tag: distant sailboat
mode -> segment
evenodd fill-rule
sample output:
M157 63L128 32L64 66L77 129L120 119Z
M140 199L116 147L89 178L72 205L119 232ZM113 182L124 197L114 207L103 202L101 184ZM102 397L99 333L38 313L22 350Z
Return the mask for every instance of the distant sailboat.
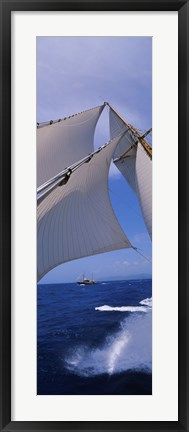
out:
M103 105L63 119L37 124L37 265L38 281L49 271L60 264L76 259L114 250L126 248L136 249L131 243L119 224L111 205L108 190L108 177L110 164L112 159L124 177L139 199L145 223L150 236L152 235L152 149L145 138L151 129L142 135L122 118L109 103L105 101ZM110 141L94 151L94 133L97 122L105 106L109 108L110 134Z
M83 278L82 280L77 282L77 284L82 285L95 285L96 283L94 279L93 278L93 274L91 279L85 277L83 273Z

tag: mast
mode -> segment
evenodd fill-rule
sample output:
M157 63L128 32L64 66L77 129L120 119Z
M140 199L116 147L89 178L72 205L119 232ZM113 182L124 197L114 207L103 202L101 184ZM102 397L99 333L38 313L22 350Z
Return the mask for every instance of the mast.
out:
M127 123L113 107L108 103L110 102L104 102L105 105L109 106L109 107L117 116L127 127L137 138L139 140L146 152L150 157L152 160L152 149L151 147L144 138L145 138L147 134L151 132L151 129L148 130L145 134L141 136L135 128Z

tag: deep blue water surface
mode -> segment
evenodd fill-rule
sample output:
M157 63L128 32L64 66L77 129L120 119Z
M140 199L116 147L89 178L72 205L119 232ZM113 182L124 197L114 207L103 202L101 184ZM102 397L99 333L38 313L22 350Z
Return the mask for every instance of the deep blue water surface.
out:
M45 395L101 395L152 394L151 333L151 302L150 304L152 280L133 280L127 281L100 282L93 286L80 286L75 283L65 284L38 285L38 355L37 366L38 378L37 382L38 394Z

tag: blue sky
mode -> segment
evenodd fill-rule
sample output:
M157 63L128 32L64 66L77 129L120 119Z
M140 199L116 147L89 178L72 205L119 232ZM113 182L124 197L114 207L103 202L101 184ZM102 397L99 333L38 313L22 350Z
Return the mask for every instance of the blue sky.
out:
M125 119L137 128L144 130L149 129L152 125L152 39L148 37L37 37L37 121L42 122L67 116L101 104L105 101L110 102ZM95 280L127 278L131 275L151 274L151 264L133 250L126 249L119 251L111 252L66 263L53 270L41 280L42 283L75 281L84 272L89 278L93 272ZM110 196L113 208L120 223L132 244L141 250L144 255L151 258L151 242L142 217L140 207L136 198L124 179L113 164L110 170L109 187ZM97 126L95 137L95 147L100 146L109 139L108 112L106 107Z

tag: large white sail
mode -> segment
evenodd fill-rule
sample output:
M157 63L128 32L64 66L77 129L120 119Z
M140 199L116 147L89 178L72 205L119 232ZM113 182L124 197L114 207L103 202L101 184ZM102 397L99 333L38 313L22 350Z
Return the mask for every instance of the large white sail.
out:
M146 225L150 236L152 239L152 162L149 156L144 149L142 145L139 142L137 147L136 166L136 173L137 193L139 198L144 219Z
M125 127L126 132L116 149L114 156L114 163L123 175L132 189L138 196L146 226L150 237L152 237L152 162L150 157L139 141L124 123L110 107L109 115L110 123L110 137L113 138L116 133L120 133Z
M40 186L63 170L84 157L93 151L94 131L99 117L105 105L103 105L55 122L50 122L47 124L42 124L38 126L37 131L37 187Z
M110 138L112 139L119 135L122 132L128 129L123 121L118 117L114 111L110 108L109 113L109 122L110 134ZM127 137L125 134L125 138L127 139ZM116 150L118 151L118 146Z
M133 191L133 192L137 193L136 182L136 150L131 153L132 154L129 153L126 157L121 159L121 158L116 161L116 159L114 162L116 166L125 178Z
M94 155L89 162L83 164L71 174L69 179L66 185L56 187L38 206L38 280L50 270L60 264L74 259L88 256L123 248L127 248L131 247L130 242L123 231L118 222L111 205L108 190L108 176L111 159L120 140L120 136L113 140L99 152Z

